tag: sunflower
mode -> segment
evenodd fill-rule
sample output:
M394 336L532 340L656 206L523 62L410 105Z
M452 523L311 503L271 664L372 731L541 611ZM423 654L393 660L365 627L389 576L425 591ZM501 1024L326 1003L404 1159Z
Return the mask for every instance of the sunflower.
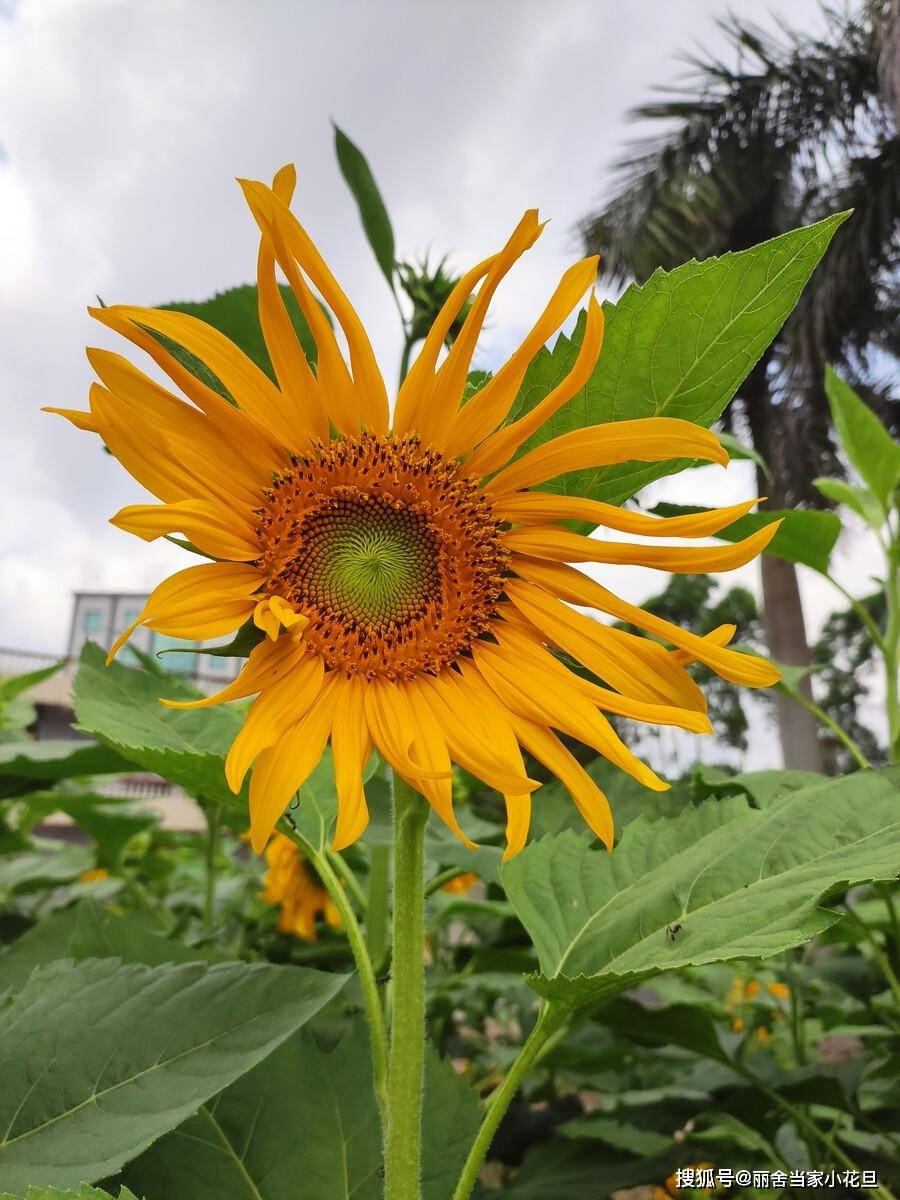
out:
M704 698L687 669L696 660L733 683L760 688L778 680L774 666L728 648L733 625L700 638L627 602L571 564L638 564L674 573L737 568L759 554L775 532L774 524L736 544L722 547L647 546L583 536L565 525L574 521L641 536L689 538L714 534L751 509L753 501L697 515L660 518L540 487L563 473L618 464L687 458L726 465L729 457L713 433L683 420L659 417L586 426L526 449L529 439L584 387L597 363L603 337L603 311L591 294L580 348L569 374L522 417L509 419L527 366L596 281L596 257L570 266L522 344L489 380L470 395L467 374L495 288L542 231L535 210L526 213L504 246L461 277L434 322L390 410L386 389L362 323L308 235L289 210L296 173L286 166L272 183L241 182L262 238L258 258L259 316L277 384L222 334L191 315L124 305L91 310L92 316L148 354L182 394L182 399L113 352L88 350L98 380L90 390L90 412L55 411L98 436L131 474L162 502L127 506L111 522L146 540L179 532L207 559L164 580L110 650L111 659L139 624L178 639L215 639L251 622L262 636L236 680L213 697L169 706L198 707L256 695L226 761L227 782L236 793L252 766L249 794L252 845L261 852L288 803L331 744L338 802L334 849L344 848L360 836L369 821L362 775L373 746L464 843L450 797L454 762L505 796L508 857L525 843L536 782L527 775L522 749L560 779L593 833L610 847L614 826L606 797L559 738L579 740L652 790L668 786L617 737L608 716L710 733ZM292 289L317 346L317 369L310 368L285 307L277 267ZM196 377L167 348L175 342L215 375L232 402ZM579 610L586 607L642 632L617 629ZM317 297L326 303L345 337L345 355ZM466 310L450 352L442 354L448 331Z
M270 905L279 907L278 930L309 941L316 941L316 918L322 915L329 927L335 929L341 927L341 917L323 885L316 879L297 846L284 835L276 834L269 842L265 849L267 869L263 882L262 898Z

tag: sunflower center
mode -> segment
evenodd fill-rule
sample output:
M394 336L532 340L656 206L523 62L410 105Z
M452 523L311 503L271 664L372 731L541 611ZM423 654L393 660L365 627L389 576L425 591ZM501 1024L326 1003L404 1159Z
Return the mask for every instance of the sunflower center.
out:
M465 653L472 641L486 631L495 615L508 555L500 540L500 528L482 491L462 474L459 465L420 445L417 439L362 435L328 444L275 479L259 510L262 555L258 564L266 572L269 593L282 596L310 620L304 635L331 668L400 680L435 672Z

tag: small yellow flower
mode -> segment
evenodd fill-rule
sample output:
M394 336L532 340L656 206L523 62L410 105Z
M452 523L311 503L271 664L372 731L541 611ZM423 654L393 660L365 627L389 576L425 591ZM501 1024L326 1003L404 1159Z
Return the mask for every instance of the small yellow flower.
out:
M767 989L770 994L777 999L784 1000L790 998L790 990L789 986L781 982L771 982L767 984Z
M468 894L479 881L479 877L476 873L470 872L466 872L455 877L447 881L443 886L443 890L448 893L455 894Z
M262 237L257 263L260 320L275 380L217 330L182 312L119 305L90 310L97 320L147 353L183 394L182 399L111 351L88 350L98 380L90 390L90 412L52 409L101 438L111 454L162 503L129 505L111 521L146 541L181 532L210 559L163 580L109 652L112 658L139 624L175 638L202 639L231 634L251 619L264 635L238 677L217 695L197 701L162 701L174 708L198 707L257 695L224 764L227 781L236 793L252 767L249 797L253 849L261 853L287 805L332 744L338 805L333 849L343 849L359 837L370 820L362 777L373 746L466 845L452 806L453 767L456 763L502 794L507 808L507 858L525 845L537 781L527 776L523 748L561 781L593 833L611 847L615 830L607 798L560 738L584 743L654 792L669 786L619 738L608 715L709 734L705 699L687 668L698 661L732 683L761 688L779 681L779 670L764 659L730 649L733 624L699 637L625 601L581 568L590 563L636 565L676 573L733 570L759 555L777 531L776 521L734 545L660 546L582 536L567 525L574 520L641 537L699 538L721 531L754 506L755 500L695 515L661 518L548 487L559 475L630 463L688 459L727 465L728 454L713 432L685 420L653 416L587 425L527 448L531 439L581 392L596 367L605 327L601 305L589 294L581 344L569 373L531 410L517 415L516 399L528 366L595 284L596 256L571 265L522 343L480 389L466 394L472 359L495 289L544 228L535 210L527 211L503 247L463 275L449 293L392 405L363 323L290 207L297 173L288 165L269 186L244 180L241 185ZM318 345L317 370L308 365L277 284L276 264L285 275ZM199 359L230 393L230 404L168 352L173 342ZM342 331L347 355L314 293L321 295ZM584 606L642 632L631 632L586 615ZM444 354L448 331L461 319L458 337Z
M745 1026L743 1019L739 1017L735 1017L732 1022L732 1030L735 1032L742 1032Z
M104 868L94 868L83 871L79 878L82 883L94 883L106 880L109 876L109 871Z
M771 1034L768 1028L763 1025L756 1030L756 1036L760 1044L765 1044L770 1040Z
M268 869L264 878L263 898L269 905L280 907L278 931L311 941L316 941L316 920L320 913L331 928L338 928L341 923L340 915L324 887L317 880L295 844L287 837L277 834L269 843L265 851Z
M753 1000L759 993L760 989L760 983L756 980L750 980L746 985L744 992L745 1000Z

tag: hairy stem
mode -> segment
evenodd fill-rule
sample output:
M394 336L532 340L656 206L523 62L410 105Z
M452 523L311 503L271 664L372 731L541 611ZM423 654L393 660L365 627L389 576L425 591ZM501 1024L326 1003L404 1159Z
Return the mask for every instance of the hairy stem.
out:
M392 1013L388 1084L388 1116L385 1152L385 1200L421 1200L421 1143L425 1030L424 961L424 835L429 809L425 800L395 775L393 781L394 868L392 943Z

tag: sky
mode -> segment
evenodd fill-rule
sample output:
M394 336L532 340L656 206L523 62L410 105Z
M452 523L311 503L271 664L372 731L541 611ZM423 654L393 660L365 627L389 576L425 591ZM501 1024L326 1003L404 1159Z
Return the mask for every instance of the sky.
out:
M476 363L490 369L521 339L567 265L581 256L575 226L610 187L609 165L630 133L624 111L685 74L677 54L697 48L726 49L716 21L728 10L769 27L784 23L748 0L632 0L627 5L599 0L332 0L328 3L222 0L0 0L0 399L3 421L0 647L59 653L65 646L73 590L148 590L166 574L185 565L183 554L166 543L145 544L106 523L118 508L147 498L93 438L40 411L42 405L85 407L90 378L84 345L120 346L84 312L96 300L147 305L194 299L254 279L257 242L235 176L268 179L283 162L295 161L300 179L294 207L359 310L389 381L395 379L400 348L397 315L336 167L330 122L332 118L365 150L390 209L400 257L449 252L452 265L462 269L501 245L524 209L535 206L552 222L498 294ZM726 473L707 467L654 486L653 498L728 504L753 494L747 464L734 463ZM837 572L845 584L859 590L877 565L873 547L861 529L851 529L837 552ZM618 566L612 586L634 601L662 589L665 580L653 572ZM801 584L812 633L836 602L827 583L805 572ZM821 27L816 0L790 0L790 19L801 30ZM758 589L758 568L752 565L727 577Z

